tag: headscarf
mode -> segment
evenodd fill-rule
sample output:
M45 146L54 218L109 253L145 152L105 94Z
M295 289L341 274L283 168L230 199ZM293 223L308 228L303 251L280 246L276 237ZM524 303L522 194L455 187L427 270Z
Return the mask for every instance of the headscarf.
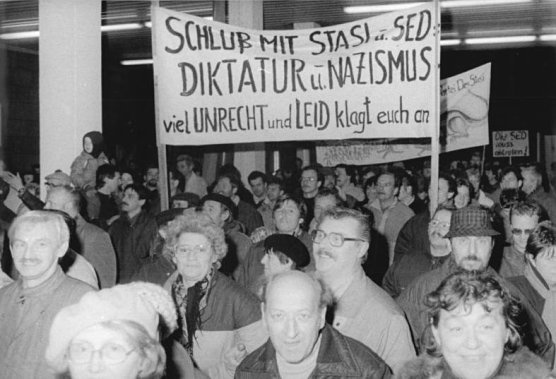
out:
M93 145L93 149L91 153L90 153L94 158L98 158L100 154L104 151L104 142L103 137L101 133L97 131L93 131L86 133L83 137L83 144L84 146L85 138L89 137Z

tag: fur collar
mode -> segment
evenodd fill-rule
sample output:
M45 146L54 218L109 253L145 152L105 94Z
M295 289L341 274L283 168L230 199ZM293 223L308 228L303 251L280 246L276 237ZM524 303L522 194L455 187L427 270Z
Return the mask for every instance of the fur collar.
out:
M555 378L550 375L550 370L544 361L526 348L527 347L523 347L515 353L505 355L501 366L497 374L492 377L492 379L520 379L524 378L533 379L538 379ZM401 379L454 379L454 377L445 370L445 363L442 358L436 358L426 354L422 354L417 358L406 363L397 373L396 378Z

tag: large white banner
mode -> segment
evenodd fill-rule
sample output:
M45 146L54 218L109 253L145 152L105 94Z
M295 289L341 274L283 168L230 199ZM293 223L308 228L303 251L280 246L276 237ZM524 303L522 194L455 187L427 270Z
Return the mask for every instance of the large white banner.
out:
M440 152L446 152L489 144L488 112L489 108L491 65L489 63L441 81L440 91L441 97L441 137ZM371 141L336 141L324 142L317 146L317 161L325 166L333 166L340 163L357 165L378 164L430 156L431 152L430 140L421 144L401 143L395 140L375 140Z
M416 7L332 27L290 31L257 31L236 27L157 7L153 7L153 50L156 100L156 122L161 144L173 145L196 145L248 142L298 140L338 140L358 138L430 137L435 118L434 88L436 56L433 2Z

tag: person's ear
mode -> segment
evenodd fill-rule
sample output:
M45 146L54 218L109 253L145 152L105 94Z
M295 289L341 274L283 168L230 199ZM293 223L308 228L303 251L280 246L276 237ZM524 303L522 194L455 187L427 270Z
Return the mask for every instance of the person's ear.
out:
M368 251L370 243L369 245L369 242L364 241L366 242L360 242L359 245L357 257L362 258Z
M441 344L438 329L432 325L430 326L432 334L439 348L440 346L441 348Z
M451 191L447 193L447 199L450 200L454 199L456 192L451 192Z
M265 307L265 303L263 302L262 301L260 305L261 311L261 316L262 326L266 331L268 326L266 322Z
M322 329L324 326L326 322L326 314L327 308L325 305L322 310L320 312L319 329Z
M58 258L62 258L67 252L69 248L69 241L66 241L61 244L57 252L57 256Z
M140 198L139 203L141 206L142 207L143 207L146 201L146 199L141 199Z

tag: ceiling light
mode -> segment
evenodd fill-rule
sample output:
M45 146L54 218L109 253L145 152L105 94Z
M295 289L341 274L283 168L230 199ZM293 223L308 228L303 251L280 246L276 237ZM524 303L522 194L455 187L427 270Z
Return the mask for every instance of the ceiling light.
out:
M120 24L102 25L101 27L101 31L104 32L113 31L130 30L139 29L143 27L142 24L138 23L123 23L125 24Z
M540 35L539 38L540 41L556 41L556 34L547 34L543 35Z
M0 39L8 40L19 39L23 39L38 38L39 36L39 31L26 31L24 32L20 32L8 33L0 34Z
M460 39L443 39L445 40L441 40L440 43L441 46L453 46L458 45L463 41Z
M344 12L348 14L371 13L376 13L389 12L406 9L424 4L423 2L412 2L410 3L384 4L380 5L353 6L344 7Z
M478 6L485 6L502 5L524 3L529 3L533 0L447 0L440 2L440 6L443 8L473 7Z
M518 43L531 42L535 41L537 37L533 35L526 35L524 36L497 37L487 38L475 38L465 39L465 43L469 45L488 44L495 44L514 43Z
M142 65L148 65L153 64L153 59L131 59L129 60L124 60L120 61L120 64L125 66Z

